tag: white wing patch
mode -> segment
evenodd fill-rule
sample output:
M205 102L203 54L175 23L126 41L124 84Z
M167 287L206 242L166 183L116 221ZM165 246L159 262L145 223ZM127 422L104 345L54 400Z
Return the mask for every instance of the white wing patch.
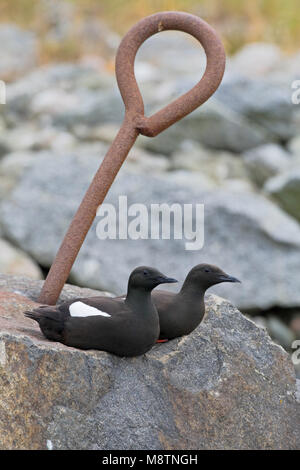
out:
M111 317L111 315L94 307L88 305L80 301L79 301L72 303L69 307L69 311L71 316L74 317L81 317L96 316Z

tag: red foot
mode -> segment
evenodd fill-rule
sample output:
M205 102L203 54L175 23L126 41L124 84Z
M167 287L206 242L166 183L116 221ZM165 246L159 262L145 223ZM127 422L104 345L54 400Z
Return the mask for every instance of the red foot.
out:
M159 343L163 343L168 341L168 339L160 339L162 340L158 340L155 342Z

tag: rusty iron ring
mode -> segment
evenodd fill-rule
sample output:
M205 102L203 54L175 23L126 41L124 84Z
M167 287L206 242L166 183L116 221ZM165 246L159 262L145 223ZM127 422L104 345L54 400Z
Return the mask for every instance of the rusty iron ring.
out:
M213 29L205 22L196 16L181 12L161 12L142 19L125 35L119 47L116 58L116 74L119 87L125 106L125 117L121 127L104 158L89 187L71 223L49 271L38 300L41 303L50 305L55 304L66 281L80 249L96 215L97 209L104 199L125 159L139 134L143 134L151 137L155 136L194 110L208 99L218 87L222 79L225 66L225 54L222 43ZM207 58L207 63L205 72L199 83L186 93L150 117L144 117L144 104L134 74L134 62L137 51L143 42L151 36L164 30L178 30L191 34L203 45Z
M223 77L225 65L225 52L221 41L212 27L200 18L190 14L181 12L161 12L144 18L132 27L124 37L119 46L116 58L116 75L119 88L127 111L135 114L136 125L141 134L151 137L155 136L194 110L206 101L217 89ZM136 81L134 71L134 63L137 51L145 40L155 34L167 30L177 30L188 33L198 40L203 47L207 58L206 70L200 81L189 91L150 117L145 117L143 100Z

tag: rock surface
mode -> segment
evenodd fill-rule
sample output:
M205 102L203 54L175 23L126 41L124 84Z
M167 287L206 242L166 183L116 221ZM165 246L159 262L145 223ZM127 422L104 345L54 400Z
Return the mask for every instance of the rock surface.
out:
M297 168L293 168L268 180L265 185L264 190L269 194L284 208L284 210L293 216L300 221L300 207L299 203L300 193L300 166Z
M251 76L252 77L263 76L271 73L275 70L281 67L284 57L279 47L274 44L262 42L258 43L253 42L242 47L231 59L231 65L233 69L247 77Z
M1 255L0 262L0 272L8 274L23 275L25 274L29 277L36 279L42 279L43 277L42 272L38 265L28 256L20 250L11 245L9 242L0 238L0 251Z
M8 292L16 294L21 296L26 297L34 302L36 301L41 291L44 281L38 280L34 280L27 277L21 276L9 275L0 273L0 292ZM65 301L78 296L85 297L89 297L95 295L95 291L91 289L87 288L78 287L74 285L66 284L62 291L58 301L58 303ZM97 291L97 295L112 296L112 294L108 292L104 291Z
M198 144L185 140L180 146L179 150L173 154L171 159L173 168L187 170L200 177L205 177L214 182L216 187L220 187L229 180L242 180L249 183L246 166L243 159L239 158L234 154L223 151L211 151Z
M266 332L244 316L225 300L209 294L206 300L207 311L204 321L191 335L155 347L145 355L133 359L121 358L99 351L80 351L45 339L35 323L23 316L23 311L34 307L34 302L14 292L22 286L30 297L35 297L39 283L22 279L0 276L0 449L7 449L143 449L298 449L300 445L300 410L296 400L296 382L292 364L283 349L272 342ZM68 294L78 295L80 289L68 286Z
M247 118L225 105L218 99L214 97L180 121L159 135L154 139L145 138L141 139L142 144L148 149L155 152L162 152L168 154L177 151L182 140L188 138L205 145L209 148L239 152L244 151L262 144L273 139L264 128L256 125L255 121L251 122Z
M264 79L242 77L229 62L223 82L216 94L200 108L172 127L153 139L140 139L141 144L152 151L167 154L177 151L180 143L184 138L190 138L211 148L237 152L242 152L268 142L285 142L298 134L299 124L299 110L291 102L290 89L286 85L288 79L283 83L273 83L269 75ZM104 66L98 67L82 63L80 64L53 64L41 67L7 87L7 107L3 112L8 123L19 126L24 118L42 125L47 123L61 130L73 132L75 127L82 124L92 127L109 123L120 124L125 110L114 78ZM190 41L178 41L173 34L171 39L153 38L155 47L146 45L138 56L136 64L136 73L145 100L146 114L151 114L196 84L201 76L205 62L199 46ZM185 51L179 62L177 57L181 50Z
M286 170L291 163L291 155L281 147L275 144L267 144L250 150L242 155L243 159L248 170L251 178L258 186L262 186L266 180Z
M261 130L265 130L269 137L269 141L285 141L297 135L299 131L299 124L297 121L297 106L293 105L291 98L291 94L286 84L274 84L270 81L261 79L252 80L248 78L239 77L230 77L226 80L216 93L217 98L227 107L242 116Z

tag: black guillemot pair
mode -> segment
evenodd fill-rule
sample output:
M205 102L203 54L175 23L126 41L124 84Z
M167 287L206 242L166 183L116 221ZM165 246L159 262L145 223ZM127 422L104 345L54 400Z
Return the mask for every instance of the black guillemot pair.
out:
M209 287L224 282L241 282L237 279L228 275L216 266L205 264L198 264L188 274L181 289L177 294L161 290L151 292L158 284L178 282L174 279L167 277L154 268L142 266L135 269L129 277L127 295L114 298L110 298L101 296L89 298L78 298L65 302L58 306L41 306L30 312L25 312L26 316L38 322L41 330L48 339L82 349L95 349L104 350L120 356L136 356L145 353L157 342L171 339L188 334L198 326L204 315L205 311L204 294Z

